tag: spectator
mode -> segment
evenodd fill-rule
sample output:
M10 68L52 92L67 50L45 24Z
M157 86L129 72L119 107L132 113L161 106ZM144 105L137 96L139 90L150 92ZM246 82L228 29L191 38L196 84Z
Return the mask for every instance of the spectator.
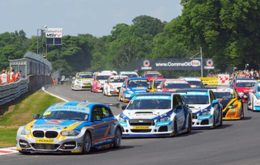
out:
M21 70L17 72L16 71L15 77L15 81L18 81L21 77Z
M7 71L3 69L2 72L1 76L0 74L1 80L1 84L4 85L8 83L8 76Z
M15 73L14 69L11 69L10 77L10 81L11 83L16 81L15 77Z

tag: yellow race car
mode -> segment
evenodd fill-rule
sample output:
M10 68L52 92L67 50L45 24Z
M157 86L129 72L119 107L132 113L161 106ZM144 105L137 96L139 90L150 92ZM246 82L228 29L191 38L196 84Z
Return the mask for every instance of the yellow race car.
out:
M212 89L216 97L220 102L223 106L222 115L223 113L223 119L226 120L240 120L244 118L244 112L242 104L242 102L239 98L237 94L233 89L226 87L217 87L216 89Z

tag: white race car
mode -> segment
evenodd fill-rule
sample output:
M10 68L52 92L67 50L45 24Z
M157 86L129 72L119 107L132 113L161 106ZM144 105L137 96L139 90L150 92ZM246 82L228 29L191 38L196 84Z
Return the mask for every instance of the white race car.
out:
M91 72L78 72L77 74L76 72L76 76L73 79L71 86L72 90L82 90L91 89L93 82L93 73Z
M192 122L193 128L199 128L203 127L214 128L222 125L222 111L223 107L216 98L212 90L206 89L181 89L176 92L182 95L185 102L189 107L192 111Z
M249 95L248 108L252 110L253 111L260 111L260 82L257 82L254 87L253 90L253 92L250 92Z
M122 88L123 83L127 77L128 76L110 76L107 81L108 82L105 82L103 89L103 94L107 96L111 96L113 95L118 96L121 86Z
M170 136L175 136L182 133L190 133L192 125L191 120L192 115L191 111L184 103L180 95L171 93L161 93L142 93L138 94L132 98L127 107L121 107L125 110L120 113L117 117L121 126L123 127L123 137L147 137Z

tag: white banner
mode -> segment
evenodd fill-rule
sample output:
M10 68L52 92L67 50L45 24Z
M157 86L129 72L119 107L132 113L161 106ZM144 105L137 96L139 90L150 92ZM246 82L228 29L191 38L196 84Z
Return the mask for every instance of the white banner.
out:
M62 38L63 34L63 29L61 28L48 28L46 31L46 38Z

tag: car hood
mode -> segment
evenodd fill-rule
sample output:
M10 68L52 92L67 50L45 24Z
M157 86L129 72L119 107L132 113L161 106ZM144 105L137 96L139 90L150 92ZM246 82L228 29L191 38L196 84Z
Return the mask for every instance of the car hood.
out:
M121 87L122 87L122 84L124 83L110 83L110 85L116 88Z
M191 109L192 113L197 113L202 111L206 109L207 110L208 110L212 107L211 106L210 104L189 104L189 108Z
M39 119L35 120L31 128L35 130L36 129L46 129L51 130L49 129L54 130L61 130L66 128L71 130L77 127L83 123L83 121L69 120L50 120L42 119Z
M125 111L121 113L121 116L125 116L130 119L153 119L159 116L166 115L170 116L169 115L174 111L170 110L123 110Z

